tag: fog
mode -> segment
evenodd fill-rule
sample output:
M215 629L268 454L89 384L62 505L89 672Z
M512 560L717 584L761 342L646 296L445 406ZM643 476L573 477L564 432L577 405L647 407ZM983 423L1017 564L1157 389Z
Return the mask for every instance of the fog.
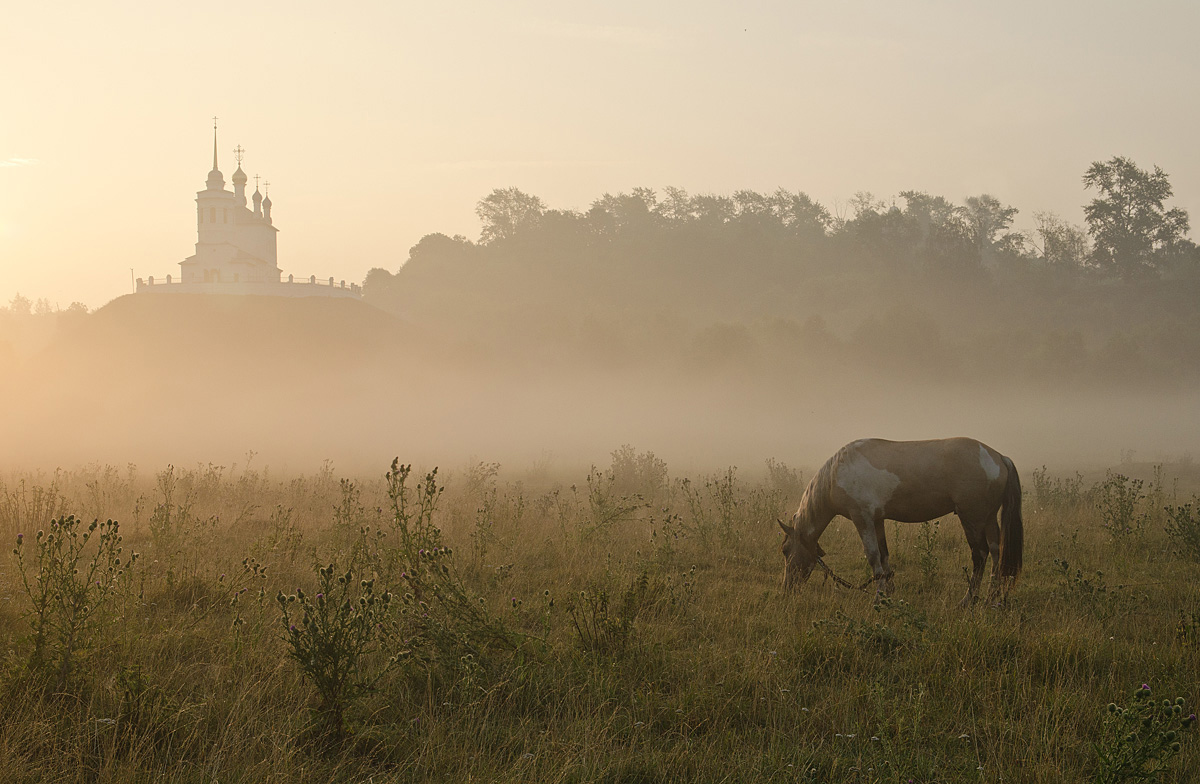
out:
M7 370L0 382L0 469L46 469L95 462L153 467L253 461L283 472L308 472L327 460L346 472L382 473L393 456L422 465L458 466L485 459L517 472L586 469L626 443L661 456L676 473L733 466L755 473L769 457L809 469L851 439L870 436L900 439L970 436L992 444L1027 469L1044 465L1063 471L1112 465L1122 458L1185 460L1198 442L1193 277L1176 273L1130 282L1083 274L1051 274L1036 257L1006 256L966 274L930 263L895 274L864 258L783 247L750 257L740 242L715 253L666 228L595 257L596 249L531 234L479 243L428 237L394 273L380 269L368 276L365 300L194 294L132 294L91 312L3 313L0 349ZM761 245L770 227L750 238Z

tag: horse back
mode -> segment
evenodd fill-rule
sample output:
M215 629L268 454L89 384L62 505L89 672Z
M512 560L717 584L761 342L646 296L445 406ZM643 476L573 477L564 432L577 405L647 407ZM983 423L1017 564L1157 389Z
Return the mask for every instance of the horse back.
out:
M967 437L922 441L889 441L881 439L865 439L846 445L835 457L837 463L832 473L831 496L836 513L853 518L857 515L874 518L882 510L882 517L903 522L921 522L954 512L971 517L994 515L1002 503L1008 472L1003 455L982 443Z

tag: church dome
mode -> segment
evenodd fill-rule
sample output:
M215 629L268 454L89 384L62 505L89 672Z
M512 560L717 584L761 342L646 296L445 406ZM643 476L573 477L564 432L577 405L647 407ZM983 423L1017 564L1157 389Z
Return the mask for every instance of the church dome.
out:
M207 187L211 190L222 190L224 185L224 181L222 173L215 167L209 172L207 179Z
M232 177L232 182L235 184L245 184L249 180L247 176L239 165Z

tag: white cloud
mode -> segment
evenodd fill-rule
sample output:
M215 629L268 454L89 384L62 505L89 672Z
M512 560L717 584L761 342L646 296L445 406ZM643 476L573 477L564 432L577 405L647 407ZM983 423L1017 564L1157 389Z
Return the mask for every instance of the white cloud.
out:
M38 164L40 160L33 158L15 157L11 157L0 161L0 168L30 166Z

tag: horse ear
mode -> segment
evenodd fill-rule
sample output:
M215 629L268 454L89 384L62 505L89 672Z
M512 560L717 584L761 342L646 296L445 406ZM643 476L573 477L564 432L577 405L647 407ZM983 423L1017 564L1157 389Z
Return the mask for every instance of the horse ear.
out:
M794 532L794 528L786 524L780 519L777 518L777 521L780 527L786 535L791 536Z

